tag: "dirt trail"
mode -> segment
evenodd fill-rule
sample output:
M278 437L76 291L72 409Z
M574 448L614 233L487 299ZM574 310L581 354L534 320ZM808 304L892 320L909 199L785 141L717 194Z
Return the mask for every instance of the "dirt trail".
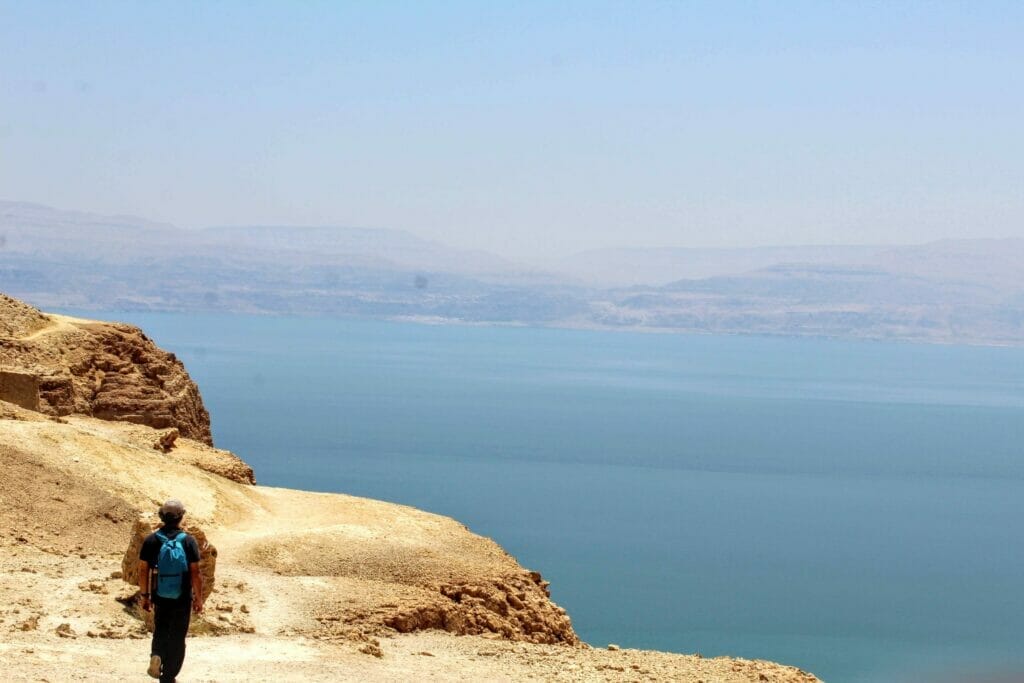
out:
M45 336L73 330L77 325L94 323L93 321L57 314L46 314L52 323L44 327L27 334L16 337L21 341L34 341Z
M583 650L552 646L524 645L469 636L455 637L439 632L395 636L384 641L384 656L379 658L362 654L354 647L296 637L239 636L193 639L189 641L185 668L178 678L179 683L238 681L307 681L319 683L338 681L423 681L506 682L532 680L545 681L675 681L679 683L747 682L813 680L779 677L781 668L765 662L724 659L705 659L648 651L626 650ZM17 636L0 644L0 658L6 680L31 681L145 681L145 643L128 640L67 640Z

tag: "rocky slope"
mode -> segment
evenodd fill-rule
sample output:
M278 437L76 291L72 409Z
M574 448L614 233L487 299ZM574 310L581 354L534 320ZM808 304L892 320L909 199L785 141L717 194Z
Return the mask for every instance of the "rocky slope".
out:
M38 409L45 414L60 416L76 414L146 425L157 428L177 428L183 436L212 445L209 415L204 406L198 388L188 375L183 365L175 356L160 349L139 329L129 325L78 320L64 316L46 315L19 301L0 294L0 367L16 371L34 379L38 387Z
M205 617L196 621L192 640L183 680L205 680L541 680L816 681L809 673L767 662L634 651L595 650L579 642L566 612L552 602L541 574L525 569L491 540L474 534L454 520L398 505L337 494L323 494L255 486L231 467L233 456L183 436L167 450L153 447L166 432L146 426L79 415L58 418L0 401L0 523L7 532L0 537L0 665L8 680L124 680L142 675L147 659L146 628L134 604L132 552L161 500L179 496L190 510L187 519L216 546L216 576ZM8 323L16 336L48 328L22 309L23 321ZM87 333L92 323L67 323Z

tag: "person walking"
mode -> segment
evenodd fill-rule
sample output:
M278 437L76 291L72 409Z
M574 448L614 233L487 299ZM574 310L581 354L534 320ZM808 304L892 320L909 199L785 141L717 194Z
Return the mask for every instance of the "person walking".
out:
M180 525L186 510L180 501L171 499L164 503L158 511L163 527L146 537L140 551L140 585L143 610L154 611L154 628L148 674L164 683L173 683L184 662L186 637L192 613L200 614L203 610L203 579L199 570L200 550L194 537L181 530Z

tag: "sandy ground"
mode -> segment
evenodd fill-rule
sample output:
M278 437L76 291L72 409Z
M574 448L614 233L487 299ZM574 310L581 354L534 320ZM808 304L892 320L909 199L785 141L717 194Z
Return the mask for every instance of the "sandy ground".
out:
M685 683L721 681L754 681L801 680L778 678L770 664L743 660L705 659L638 650L607 651L519 644L468 636L453 636L438 632L426 632L383 639L384 657L366 656L352 646L324 643L302 637L239 636L190 639L185 668L178 679L182 683L205 681L508 681L536 680L567 681L678 681ZM0 661L9 680L55 681L62 680L86 681L147 680L144 671L148 661L143 643L135 640L71 642L62 639L15 637L0 645Z
M46 325L29 333L18 336L21 341L34 341L44 336L54 334L71 331L75 328L76 325L94 323L94 321L57 314L45 314L50 322Z

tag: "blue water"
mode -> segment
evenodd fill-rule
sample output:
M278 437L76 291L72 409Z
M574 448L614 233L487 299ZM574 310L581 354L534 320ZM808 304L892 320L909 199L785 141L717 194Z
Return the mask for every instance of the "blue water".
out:
M367 321L147 314L109 314L142 325L157 342L179 354L204 392L218 445L235 451L254 466L260 483L357 494L404 503L456 517L474 531L495 538L527 567L540 569L587 642L778 660L815 672L829 682L977 681L1024 677L1024 543L1024 350L747 337L679 336L515 328L444 327Z

